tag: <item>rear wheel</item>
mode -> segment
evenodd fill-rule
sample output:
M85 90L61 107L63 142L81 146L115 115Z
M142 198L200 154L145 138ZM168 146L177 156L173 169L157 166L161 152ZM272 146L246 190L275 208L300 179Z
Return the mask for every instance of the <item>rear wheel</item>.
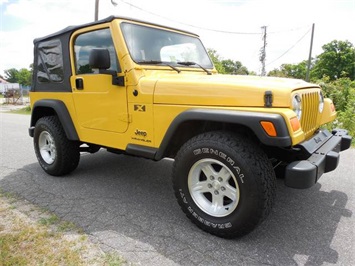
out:
M46 116L48 117L43 117L38 120L35 126L34 137L34 146L36 155L39 163L46 173L55 176L59 176L67 174L74 170L78 165L80 158L79 146L77 142L68 140L59 120L57 116Z
M230 238L245 235L254 229L270 213L275 197L275 176L272 166L264 152L253 142L243 136L227 132L218 131L202 134L188 141L180 150L175 160L173 174L173 185L177 199L182 209L190 220L205 231L221 237Z

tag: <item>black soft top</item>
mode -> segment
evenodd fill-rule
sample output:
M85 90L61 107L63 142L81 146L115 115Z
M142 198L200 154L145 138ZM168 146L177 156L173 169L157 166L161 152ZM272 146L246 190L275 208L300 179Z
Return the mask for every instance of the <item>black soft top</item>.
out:
M134 22L143 23L154 26L162 27L182 32L199 37L197 34L183 30L153 23L141 20L125 17L113 16L109 16L109 17L96 21L74 26L69 26L57 32L41 37L34 39L34 44L35 44L42 41L63 35L69 34L70 35L76 30L90 26L97 25L110 22L114 20L115 19L121 19Z
M33 68L34 66L31 91L69 92L73 92L70 83L70 78L73 72L71 68L70 59L69 55L70 51L69 43L72 35L78 29L110 22L116 19L121 19L127 21L142 23L153 26L163 27L169 29L178 31L198 37L196 34L181 30L130 18L111 16L107 17L107 18L97 21L75 26L70 26L52 34L39 38L34 39L34 61Z

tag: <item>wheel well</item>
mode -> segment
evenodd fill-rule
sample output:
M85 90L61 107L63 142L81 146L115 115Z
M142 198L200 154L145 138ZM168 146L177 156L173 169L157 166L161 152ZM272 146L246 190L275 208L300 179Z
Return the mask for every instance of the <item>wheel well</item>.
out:
M50 116L57 115L57 114L53 108L49 107L38 106L40 107L36 107L32 112L31 117L31 126L35 126L36 122L41 118L46 116Z
M166 133L154 157L157 160L167 157L174 158L177 153L177 150L189 139L203 132L218 130L228 130L228 131L245 133L245 137L252 138L257 143L261 143L266 146L288 147L292 144L288 129L284 119L280 114L256 112L225 110L201 109L190 109L181 113L173 120ZM277 132L277 137L269 136L259 122L264 120L272 122Z
M31 122L30 127L33 128L39 119L46 116L57 116L63 128L68 139L75 141L79 140L79 138L72 120L70 114L67 109L65 105L62 101L56 100L40 100L35 103L33 109L31 117Z
M251 138L257 142L260 142L251 129L243 125L219 122L209 121L198 121L186 121L180 124L174 134L164 155L167 157L174 158L179 150L183 144L193 137L205 132L224 130L233 132L237 132L244 135L249 138Z

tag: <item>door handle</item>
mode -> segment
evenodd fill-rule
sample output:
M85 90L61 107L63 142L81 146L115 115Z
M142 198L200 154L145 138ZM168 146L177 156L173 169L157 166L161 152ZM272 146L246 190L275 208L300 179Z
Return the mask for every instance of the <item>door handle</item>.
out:
M82 78L76 78L75 83L76 89L81 90L85 89L84 88L84 83Z

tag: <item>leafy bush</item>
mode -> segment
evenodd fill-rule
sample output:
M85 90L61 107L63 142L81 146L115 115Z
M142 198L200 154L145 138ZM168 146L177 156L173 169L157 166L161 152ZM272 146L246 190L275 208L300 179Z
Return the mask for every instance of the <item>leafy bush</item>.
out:
M351 136L355 137L355 116L354 118L355 110L355 81L352 81L348 78L341 78L331 82L325 76L319 83L322 87L326 97L328 97L332 99L337 110L337 119L328 125L329 128L343 128L348 130ZM355 142L355 140L353 140L353 145Z

